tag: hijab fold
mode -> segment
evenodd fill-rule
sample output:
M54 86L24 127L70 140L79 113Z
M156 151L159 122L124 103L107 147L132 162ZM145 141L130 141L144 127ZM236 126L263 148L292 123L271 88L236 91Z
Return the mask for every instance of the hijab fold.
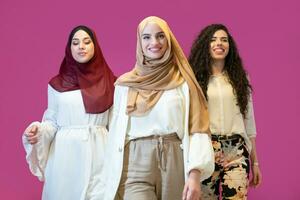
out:
M210 133L209 128L209 120L206 100L192 70L181 48L166 22L160 18L153 16L144 19L139 25L137 31L137 37L136 64L133 70L123 75L117 80L116 84L127 86L129 87L127 103L127 109L126 111L128 115L137 116L143 116L157 103L164 91L176 88L186 81L190 91L189 128L190 134L195 133ZM162 58L153 60L145 57L142 50L141 39L142 33L145 27L149 23L154 23L158 25L165 34L168 43L168 47Z
M85 109L87 113L95 114L104 112L112 106L113 102L114 86L114 82L116 78L110 69L106 62L104 58L96 37L95 33L89 28L85 26L79 26L73 29L69 37L68 43L65 52L65 56L60 67L59 74L52 78L49 83L54 89L60 92L64 92L76 90L80 89L82 96ZM86 63L79 63L75 61L71 53L71 42L74 35L78 30L84 30L91 38L94 44L94 56Z

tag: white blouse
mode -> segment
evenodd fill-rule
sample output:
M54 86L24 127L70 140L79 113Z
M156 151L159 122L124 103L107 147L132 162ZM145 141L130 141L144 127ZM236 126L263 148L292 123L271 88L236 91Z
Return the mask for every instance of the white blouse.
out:
M185 99L183 91L183 87L188 87L186 82L185 82L178 87L174 89L164 91L162 95L159 100L152 109L143 116L130 116L128 120L128 125L127 129L126 142L133 139L154 135L164 135L172 133L177 133L178 136L182 141L185 133L185 123L187 115L185 117L186 110ZM208 160L213 163L213 157L209 156L214 154L213 153L210 139L208 139L207 134L199 133L197 134L192 134L189 148L190 154L188 167L189 171L192 169L197 169L203 172L203 177L211 175L204 172L211 171L204 168L205 164ZM202 160L203 157L207 158Z
M127 135L128 140L154 135L161 135L173 133L177 133L178 137L182 140L184 133L184 115L178 113L184 113L184 99L182 95L179 90L175 88L175 89L168 90L164 91L162 95L159 100L151 110L143 116L130 116L129 119Z
M250 101L248 103L248 111L245 120L241 113L238 105L237 104L237 99L234 93L233 94L233 89L226 74L224 72L223 74L211 76L208 85L207 93L208 99L208 105L210 121L210 127L212 134L221 135L240 134L244 138L249 151L251 151L251 143L249 138L256 136L256 128L255 124L252 97L250 97Z
M101 191L103 187L102 174L102 170L104 155L104 149L106 141L107 131L106 127L108 123L109 111L98 114L89 114L85 112L83 101L80 90L64 92L55 91L49 84L48 89L48 107L44 114L42 122L35 122L30 125L34 124L38 126L38 143L30 145L23 135L23 143L27 154L26 159L29 165L30 171L42 181L45 181L44 185L42 198L43 200L72 199L84 200L93 198L97 199L101 199Z

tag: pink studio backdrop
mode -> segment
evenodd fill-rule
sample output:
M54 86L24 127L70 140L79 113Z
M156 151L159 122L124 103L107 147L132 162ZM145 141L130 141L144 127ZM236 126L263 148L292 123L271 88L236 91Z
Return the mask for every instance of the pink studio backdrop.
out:
M224 23L229 27L237 43L245 65L251 77L251 81L254 88L254 102L258 133L257 140L258 151L263 177L263 185L259 188L250 190L248 199L263 200L273 199L295 200L300 199L299 180L299 166L300 162L299 149L300 143L299 126L299 89L295 89L300 84L299 52L300 40L299 11L300 5L296 0L274 1L251 0L247 1L233 0L228 1L190 0L181 1L177 0L161 1L156 0L148 1L137 0L131 1L118 1L114 0L106 1L93 0L83 1L68 1L56 0L46 1L32 0L26 1L0 0L0 45L1 74L0 83L0 122L1 128L0 151L1 160L0 167L0 199L11 200L23 199L28 200L41 199L42 183L35 177L31 175L25 160L25 154L21 141L22 132L31 121L40 120L46 107L47 99L47 84L49 79L57 73L63 57L67 38L70 30L76 25L83 24L91 27L96 31L102 49L107 61L115 73L119 75L129 70L133 67L135 59L136 35L136 27L143 18L150 15L159 15L168 22L187 55L195 37L202 28L211 23Z

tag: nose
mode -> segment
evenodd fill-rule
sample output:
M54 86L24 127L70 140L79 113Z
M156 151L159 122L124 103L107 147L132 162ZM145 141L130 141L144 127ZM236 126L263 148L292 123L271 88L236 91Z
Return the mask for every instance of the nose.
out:
M153 45L157 45L158 43L158 39L157 38L153 38L151 41L152 46Z
M221 39L217 39L216 42L217 46L221 46L223 43Z
M222 41L218 39L217 41L216 39L216 43L218 46L222 44L221 42Z
M85 44L82 42L79 43L79 48L81 49L85 49Z

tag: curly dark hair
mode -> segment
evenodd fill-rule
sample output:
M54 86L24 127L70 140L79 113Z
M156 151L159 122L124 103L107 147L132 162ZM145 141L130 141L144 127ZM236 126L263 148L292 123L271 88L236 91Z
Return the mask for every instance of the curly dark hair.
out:
M247 74L245 70L241 59L235 42L233 38L230 34L227 28L222 24L211 24L203 29L195 40L192 46L189 58L189 61L192 67L196 77L199 83L202 88L206 98L207 98L207 91L208 83L209 79L212 74L211 63L212 65L212 58L210 54L210 43L213 36L216 31L221 30L225 31L228 35L229 49L228 55L226 56L224 69L228 75L230 84L232 85L234 94L237 96L237 103L244 118L248 110L247 107L249 98L252 91L252 87L248 81Z

